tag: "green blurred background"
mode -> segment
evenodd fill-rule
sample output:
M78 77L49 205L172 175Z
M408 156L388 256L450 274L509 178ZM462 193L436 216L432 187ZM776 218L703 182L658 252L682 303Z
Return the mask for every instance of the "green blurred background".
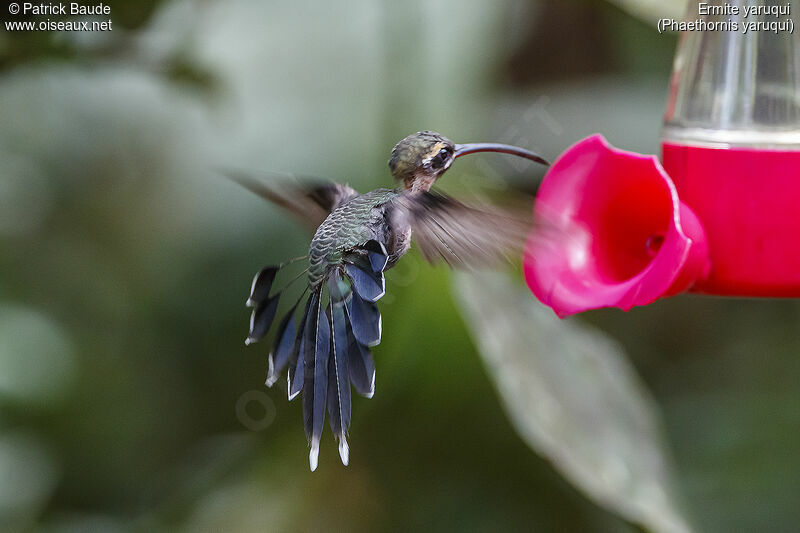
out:
M378 388L374 399L354 399L350 467L343 468L326 429L318 472L309 473L300 402L286 402L285 387L264 388L267 346L244 347L249 312L243 306L252 276L261 266L303 254L310 237L283 213L215 175L216 166L331 176L363 190L388 185L387 152L397 140L419 129L435 129L460 142L496 140L534 148L551 159L584 135L601 131L618 147L655 154L676 36L656 33L657 14L682 12L681 2L575 0L271 1L152 0L110 2L114 31L105 33L0 32L0 531L363 531L386 530L475 531L638 531L607 502L591 499L516 434L452 295L451 275L412 254L388 275L389 294L382 302L385 340L375 350ZM682 513L697 531L793 531L800 520L800 399L799 308L797 302L718 299L683 296L625 313L605 309L571 320L598 327L621 343L652 396ZM527 184L542 174L491 155L455 166L441 184L451 194L470 194L485 175Z

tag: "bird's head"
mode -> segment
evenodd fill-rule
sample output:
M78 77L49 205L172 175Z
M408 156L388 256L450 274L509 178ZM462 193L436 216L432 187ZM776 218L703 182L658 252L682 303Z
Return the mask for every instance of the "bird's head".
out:
M526 158L545 165L550 164L538 155L525 149L509 145L496 143L481 143L457 144L438 133L431 131L422 131L408 136L397 143L393 149L388 164L395 179L402 182L405 189L415 191L427 191L450 166L455 159L463 155L479 152L500 152Z

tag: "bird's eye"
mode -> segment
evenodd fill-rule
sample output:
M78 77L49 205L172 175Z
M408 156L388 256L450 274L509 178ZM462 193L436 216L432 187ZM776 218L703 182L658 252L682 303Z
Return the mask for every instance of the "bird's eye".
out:
M449 159L451 154L450 148L442 148L437 155L432 158L431 164L434 169L439 169L443 168Z

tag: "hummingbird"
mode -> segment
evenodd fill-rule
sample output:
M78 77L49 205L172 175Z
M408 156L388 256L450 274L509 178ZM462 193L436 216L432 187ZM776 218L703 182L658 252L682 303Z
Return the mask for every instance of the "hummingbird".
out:
M307 255L297 259L306 261L306 286L298 299L278 323L269 356L266 385L272 387L286 370L289 401L302 394L304 426L310 447L309 464L312 472L318 467L319 448L327 411L330 429L337 440L342 464L349 464L348 430L351 419L351 389L370 399L375 392L375 365L370 349L381 342L382 322L377 303L385 293L385 272L394 266L415 241L423 257L431 263L443 262L455 268L471 268L492 265L522 247L531 229L529 205L524 215L508 209L467 204L431 189L458 157L481 152L499 152L524 158L548 166L548 161L526 149L499 143L457 144L434 131L421 131L405 137L393 147L388 165L396 184L395 188L380 188L361 194L347 185L335 183L301 183L289 186L268 185L239 175L229 176L248 189L278 205L305 222L314 233ZM283 290L271 292L277 273L289 263L264 267L253 279L247 305L253 308L246 345L263 340L273 325Z

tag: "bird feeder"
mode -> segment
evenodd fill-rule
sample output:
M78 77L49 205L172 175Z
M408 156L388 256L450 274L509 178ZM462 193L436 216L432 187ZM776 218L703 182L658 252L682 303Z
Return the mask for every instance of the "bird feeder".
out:
M563 153L550 168L539 190L535 214L547 224L563 228L553 239L531 238L524 261L525 279L536 296L561 316L601 307L617 307L625 310L685 291L721 296L800 297L800 157L800 33L768 29L776 17L769 13L747 15L744 8L753 2L733 1L739 15L700 14L698 3L692 2L687 19L711 23L736 22L729 31L687 31L682 34L676 55L662 135L662 159L615 149L599 134L580 141ZM766 23L744 32L745 24Z

